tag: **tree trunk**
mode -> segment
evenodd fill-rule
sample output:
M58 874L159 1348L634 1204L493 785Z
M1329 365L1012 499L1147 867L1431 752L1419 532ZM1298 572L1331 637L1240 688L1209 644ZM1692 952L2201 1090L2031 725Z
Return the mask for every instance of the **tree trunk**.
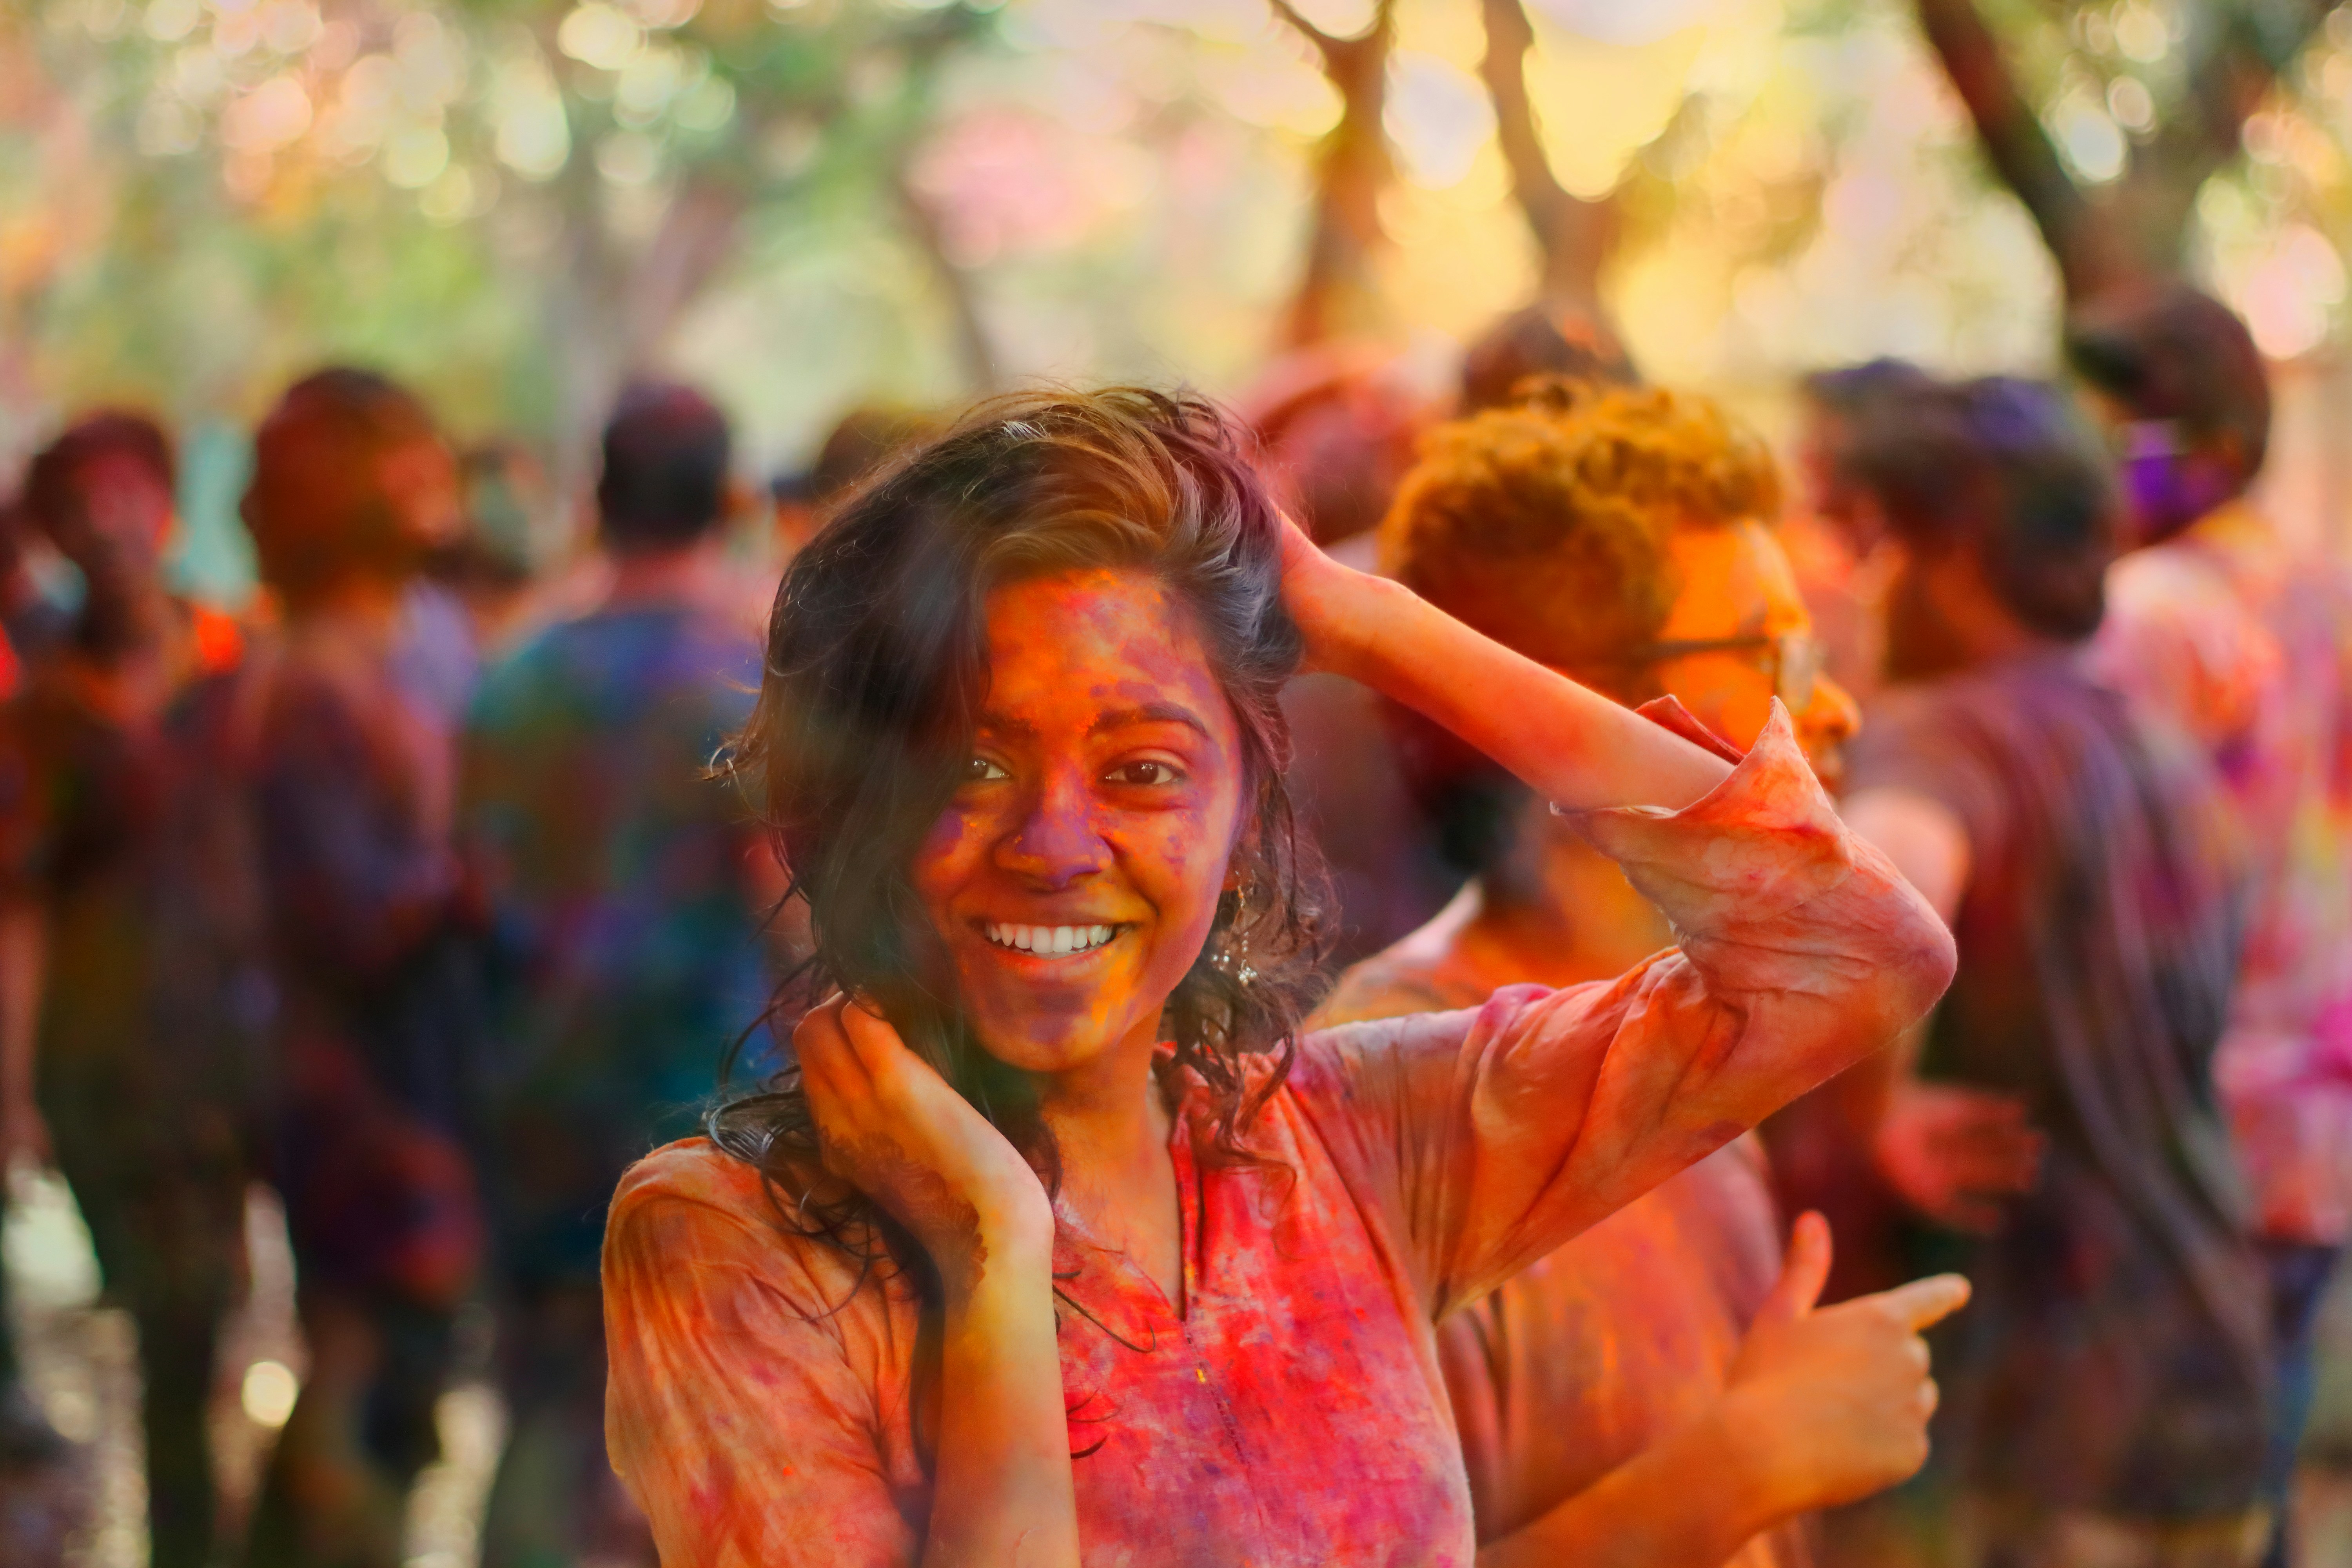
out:
M2186 61L2187 103L2182 112L2166 115L2155 134L2131 147L2126 170L2115 182L2088 192L2070 175L2033 106L2025 100L1997 38L1973 0L1915 0L1919 26L1969 112L1992 171L2025 206L2057 265L2068 305L2178 276L2184 263L2197 197L2207 179L2239 157L2244 124L2324 19L2335 0L2297 0L2262 8L2213 4L2197 8Z
M952 321L958 359L970 392L977 398L995 391L1001 384L1001 371L970 272L949 255L938 215L906 178L902 170L894 179L895 193L909 236L929 269Z
M1486 46L1478 68L1495 110L1498 145L1509 172L1514 196L1537 240L1540 267L1539 291L1547 301L1606 323L1600 296L1600 275L1622 230L1616 201L1578 198L1559 182L1541 142L1538 119L1526 85L1525 58L1536 40L1521 0L1483 0Z
M1380 0L1371 26L1355 37L1338 37L1318 29L1284 0L1272 0L1275 12L1313 43L1342 104L1341 117L1318 150L1313 209L1304 266L1280 333L1283 347L1303 348L1370 325L1377 317L1374 268L1378 251L1387 239L1378 212L1379 198L1392 177L1393 166L1383 124L1387 66L1394 34L1393 0Z

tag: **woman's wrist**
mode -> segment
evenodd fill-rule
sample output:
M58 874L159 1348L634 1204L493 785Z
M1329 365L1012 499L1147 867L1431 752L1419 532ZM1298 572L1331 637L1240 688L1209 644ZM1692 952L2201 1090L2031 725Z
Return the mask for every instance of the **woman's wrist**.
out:
M1054 1226L1052 1209L1040 1192L1034 1204L1015 1199L978 1216L969 1231L950 1244L934 1245L929 1249L950 1306L987 1294L1002 1300L1004 1291L1036 1283L1050 1290Z

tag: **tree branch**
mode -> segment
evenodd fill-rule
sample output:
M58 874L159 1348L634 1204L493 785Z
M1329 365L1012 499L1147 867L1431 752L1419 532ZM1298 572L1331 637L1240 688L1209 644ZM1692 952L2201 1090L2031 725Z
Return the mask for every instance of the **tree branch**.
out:
M2184 170L2194 169L2199 180L2233 161L2240 153L2245 123L2306 46L2333 6L2334 0L2300 0L2291 7L2268 7L2260 17L2237 9L2204 30L2209 42L2189 63L2186 74L2187 99L2193 113L2169 118L2159 139Z
M893 178L895 195L916 248L930 270L950 312L954 329L959 360L972 394L982 396L996 389L1000 374L993 345L982 314L970 272L950 257L937 213L908 180L902 169Z
M1313 218L1302 273L1282 331L1284 346L1297 348L1322 341L1349 327L1370 293L1370 256L1385 238L1378 210L1379 198L1393 171L1383 125L1387 64L1394 30L1394 0L1379 0L1370 26L1353 37L1336 37L1315 26L1286 0L1268 0L1276 14L1310 40L1320 55L1325 74L1341 98L1341 116L1318 151Z
M1329 68L1334 51L1347 41L1325 31L1302 14L1287 0L1268 0L1269 5L1278 18L1293 28L1310 43L1324 58L1326 68ZM1381 25L1376 17L1374 26Z
M2019 89L1999 43L1972 0L1915 0L1919 27L1969 113L1982 148L1996 174L2023 204L2057 263L2068 297L2080 298L2108 286L2128 270L2102 228L2095 207L2067 173L2045 129Z
M1545 152L1525 76L1525 58L1536 40L1521 0L1483 0L1486 45L1478 68L1496 113L1497 142L1509 171L1514 195L1537 240L1542 259L1542 290L1546 297L1594 313L1599 310L1599 272L1616 238L1617 216L1613 200L1587 201L1560 184Z

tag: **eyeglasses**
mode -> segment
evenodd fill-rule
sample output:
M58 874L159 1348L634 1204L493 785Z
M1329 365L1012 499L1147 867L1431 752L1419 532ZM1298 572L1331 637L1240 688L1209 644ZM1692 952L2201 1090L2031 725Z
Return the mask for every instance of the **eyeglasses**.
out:
M1619 664L1625 668L1643 668L1685 657L1706 654L1730 654L1755 656L1772 679L1775 692L1792 715L1802 711L1812 701L1824 664L1821 643L1809 632L1795 632L1774 635L1759 634L1724 638L1668 641L1650 644L1630 651Z

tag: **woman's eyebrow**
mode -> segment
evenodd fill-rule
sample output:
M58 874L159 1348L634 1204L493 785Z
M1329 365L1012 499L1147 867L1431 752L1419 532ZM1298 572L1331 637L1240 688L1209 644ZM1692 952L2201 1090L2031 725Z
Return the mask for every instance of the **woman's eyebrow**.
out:
M1185 707L1170 702L1154 702L1137 707L1108 710L1097 716L1087 731L1089 737L1130 725L1163 722L1177 723L1192 729L1205 740L1213 739L1205 724Z

